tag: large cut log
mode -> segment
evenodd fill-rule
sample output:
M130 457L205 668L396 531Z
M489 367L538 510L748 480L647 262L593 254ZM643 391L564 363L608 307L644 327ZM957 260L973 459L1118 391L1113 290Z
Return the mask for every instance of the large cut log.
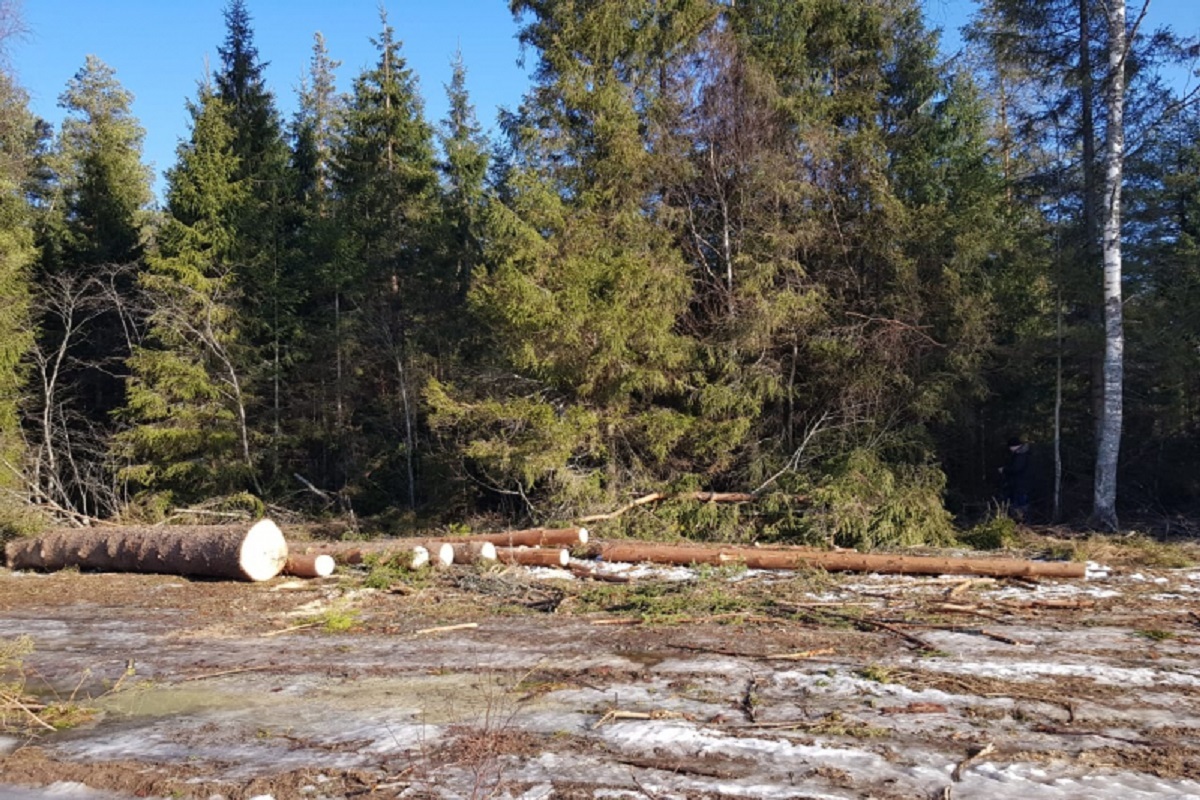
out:
M288 559L287 545L279 529L272 521L263 519L248 528L244 525L140 527L52 530L39 536L13 541L5 547L10 569L33 569L54 570L73 567L91 570L177 574L259 581L267 580L279 574Z
M498 560L503 563L530 566L565 567L569 562L569 551L563 548L498 547L496 552Z
M829 571L848 571L896 574L959 574L997 577L1010 576L1031 576L1073 578L1085 577L1086 565L1074 562L1047 562L1000 558L978 558L932 557L861 553L850 551L823 551L812 549L765 549L741 547L709 547L694 545L664 545L641 543L608 542L596 549L599 556L606 561L627 562L648 562L683 565L695 563L712 564L744 564L748 567L760 569L793 569L806 566L820 567Z
M283 573L291 576L308 578L327 577L333 573L336 565L332 556L325 554L295 554L288 557Z

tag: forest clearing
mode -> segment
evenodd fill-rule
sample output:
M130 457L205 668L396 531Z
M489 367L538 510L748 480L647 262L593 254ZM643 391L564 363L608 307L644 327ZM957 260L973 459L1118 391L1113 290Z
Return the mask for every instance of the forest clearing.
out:
M45 731L8 702L0 782L5 798L341 798L345 797L482 798L844 798L1151 798L1200 796L1200 569L1181 567L1196 555L1196 546L1161 546L1145 540L1028 538L1023 555L1069 554L1088 561L1081 579L910 576L627 564L572 560L572 570L492 564L410 571L376 561L313 580L285 576L258 583L73 571L0 573L0 641L33 633L28 653L7 655L6 699L19 671L25 696L67 715L64 730Z
M1200 93L1194 12L1156 21L1146 0L982 0L952 45L925 16L932 0L513 0L506 41L521 58L520 102L477 110L463 46L446 56L445 113L435 120L404 41L425 43L409 12L359 29L360 59L316 23L348 20L353 4L227 1L219 40L191 18L172 17L172 49L192 59L175 148L158 193L123 60L160 38L147 14L81 1L45 28L94 28L54 57L77 59L48 120L9 55L25 29L19 1L0 0L0 535L9 568L0 572L0 796L22 800L441 798L1200 798ZM312 53L287 106L267 49ZM538 527L532 542L470 531L594 523L600 541ZM273 16L260 52L254 12ZM153 3L165 15L204 4ZM486 24L454 8L455 26Z

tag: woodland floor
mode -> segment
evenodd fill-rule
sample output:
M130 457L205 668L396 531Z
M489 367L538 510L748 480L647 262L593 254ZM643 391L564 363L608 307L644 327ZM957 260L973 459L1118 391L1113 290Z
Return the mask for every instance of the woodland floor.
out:
M0 746L0 798L453 798L1200 798L1200 569L1150 568L1115 560L1094 564L1086 581L1035 581L607 567L629 582L590 581L549 570L458 567L416 578L362 570L314 581L280 578L260 584L192 580L173 576L0 572L0 643L32 636L32 653L8 659L8 688L66 711L72 727L49 733L10 705Z

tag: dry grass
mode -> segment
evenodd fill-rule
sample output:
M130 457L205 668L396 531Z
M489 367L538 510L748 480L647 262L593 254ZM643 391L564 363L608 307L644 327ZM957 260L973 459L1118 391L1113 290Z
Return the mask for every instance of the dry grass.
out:
M1093 561L1114 567L1135 568L1188 568L1200 563L1200 543L1193 541L1162 541L1141 532L1118 534L1074 534L1063 529L1044 529L1037 531L1025 529L1019 537L1021 549L1033 552L1039 552L1076 561Z

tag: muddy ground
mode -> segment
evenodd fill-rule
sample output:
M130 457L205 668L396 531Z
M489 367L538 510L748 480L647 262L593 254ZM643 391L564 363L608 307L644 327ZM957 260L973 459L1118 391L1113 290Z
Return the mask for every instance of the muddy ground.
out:
M63 730L47 731L19 709L5 710L10 734L0 738L0 797L11 798L580 798L1200 798L1200 569L1098 568L1086 580L1037 582L705 570L633 570L607 565L626 582L586 580L561 571L462 567L419 577L361 569L311 581L283 578L250 585L153 575L0 573L0 643L31 636L33 651L8 663L8 685L62 713Z

